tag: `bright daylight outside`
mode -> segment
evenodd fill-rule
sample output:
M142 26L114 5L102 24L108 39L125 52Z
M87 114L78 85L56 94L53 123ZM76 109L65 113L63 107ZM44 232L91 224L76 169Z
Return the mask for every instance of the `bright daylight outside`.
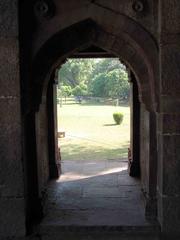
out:
M129 88L128 75L125 66L120 63L119 59L113 58L101 58L97 59L70 59L58 70L58 79L59 81L57 91L58 122L59 144L62 161L71 160L80 160L84 161L91 160L105 161L122 160L127 160L127 154L130 142L130 119L129 96Z
M59 224L63 226L70 225L83 226L81 225L92 226L98 225L107 226L115 226L118 224L135 224L137 211L139 220L144 222L144 216L139 198L140 193L139 182L129 176L127 171L128 159L128 149L130 146L130 109L129 105L130 89L126 67L116 58L101 58L97 59L68 59L66 63L58 70L58 77L59 83L57 88L58 132L59 148L60 148L62 172L60 177L57 181L58 195L55 204L52 197L53 206L49 214Z

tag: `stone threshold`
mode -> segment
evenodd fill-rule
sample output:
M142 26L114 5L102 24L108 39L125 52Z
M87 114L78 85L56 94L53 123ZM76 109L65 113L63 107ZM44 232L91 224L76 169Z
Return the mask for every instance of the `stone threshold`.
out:
M51 233L53 234L58 232L63 233L100 233L98 232L105 233L112 232L116 233L143 234L156 234L160 233L160 227L158 223L156 222L155 221L152 225L144 226L104 226L106 225L92 226L68 225L62 226L64 225L53 224L41 225L38 231L40 234Z

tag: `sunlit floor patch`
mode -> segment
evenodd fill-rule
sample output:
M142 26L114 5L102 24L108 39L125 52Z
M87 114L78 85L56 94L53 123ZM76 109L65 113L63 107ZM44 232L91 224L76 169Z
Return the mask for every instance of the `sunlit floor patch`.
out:
M55 224L61 226L138 226L149 226L150 223L146 220L141 195L141 190L139 180L129 177L127 169L127 161L113 160L115 161L97 161L94 160L90 161L68 161L62 162L62 176L56 181L50 182L48 189L47 213L41 225Z

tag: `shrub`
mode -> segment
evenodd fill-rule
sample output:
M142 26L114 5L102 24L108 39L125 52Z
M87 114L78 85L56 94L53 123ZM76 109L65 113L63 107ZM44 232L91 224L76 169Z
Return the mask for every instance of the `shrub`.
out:
M120 125L122 123L123 119L123 114L119 112L115 112L114 114L113 112L113 117L116 124Z

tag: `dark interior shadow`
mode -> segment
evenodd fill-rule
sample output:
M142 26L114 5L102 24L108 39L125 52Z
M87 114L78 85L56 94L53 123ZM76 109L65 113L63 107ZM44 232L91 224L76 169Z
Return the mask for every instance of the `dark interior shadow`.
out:
M47 190L48 192L45 205L45 210L46 214L45 219L45 226L52 226L52 222L56 226L64 228L64 227L71 226L79 228L80 227L112 226L120 227L125 226L144 226L149 228L149 226L158 226L158 223L147 220L144 213L144 207L142 199L142 194L140 186L140 179L129 177L127 169L118 170L110 173L101 171L95 168L95 176L87 175L80 170L71 168L64 171L70 175L78 174L81 178L84 174L84 178L76 179L56 180L50 181ZM118 177L118 182L113 180Z
M56 206L53 207L56 212L57 210L57 205L59 209L65 208L64 209L74 208L75 209L89 208L90 209L94 207L98 207L99 203L104 201L105 198L108 197L107 202L108 200L110 207L114 197L114 203L117 199L117 195L113 197L113 192L111 192L109 196L101 196L101 198L97 198L99 194L99 189L103 189L105 186L106 192L108 188L117 187L124 187L120 190L122 195L121 198L127 201L130 200L135 202L139 201L140 193L140 179L131 177L128 174L128 170L122 170L117 172L111 173L106 173L102 174L98 169L94 174L100 174L96 176L88 176L84 178L80 179L67 180L63 181L63 180L59 181L53 180L49 182L48 193L48 199L45 200L49 202L50 205L52 201ZM84 201L86 202L87 198L89 198L90 202L87 206L84 202L85 206L81 206L83 199L79 190L82 186L85 189L90 188L87 196L85 196ZM116 186L113 179L119 174L119 184ZM73 171L72 169L68 171L66 169L66 173L74 175L77 174L77 171ZM78 174L81 176L85 175L79 172ZM56 201L55 197L56 194ZM97 200L97 205L96 203Z
M121 211L122 216L127 215L126 219L120 217L121 224L125 225L136 224L139 221L144 221L143 206L141 199L140 180L129 176L127 170L122 169L122 170L112 173L103 173L97 169L96 174L100 174L96 176L88 176L82 179L54 181L50 181L48 189L48 193L45 206L48 213L46 220L49 218L51 222L52 217L56 223L60 223L60 225L74 225L79 224L83 226L89 224L97 225L100 221L103 226L109 225L109 218L111 218L110 225L117 224L116 211ZM100 220L99 220L103 211L109 217ZM119 183L118 185L113 181L118 174L119 178ZM69 174L76 174L78 171L65 171ZM138 215L138 221L135 217L136 212ZM79 175L83 176L84 174L79 172Z

